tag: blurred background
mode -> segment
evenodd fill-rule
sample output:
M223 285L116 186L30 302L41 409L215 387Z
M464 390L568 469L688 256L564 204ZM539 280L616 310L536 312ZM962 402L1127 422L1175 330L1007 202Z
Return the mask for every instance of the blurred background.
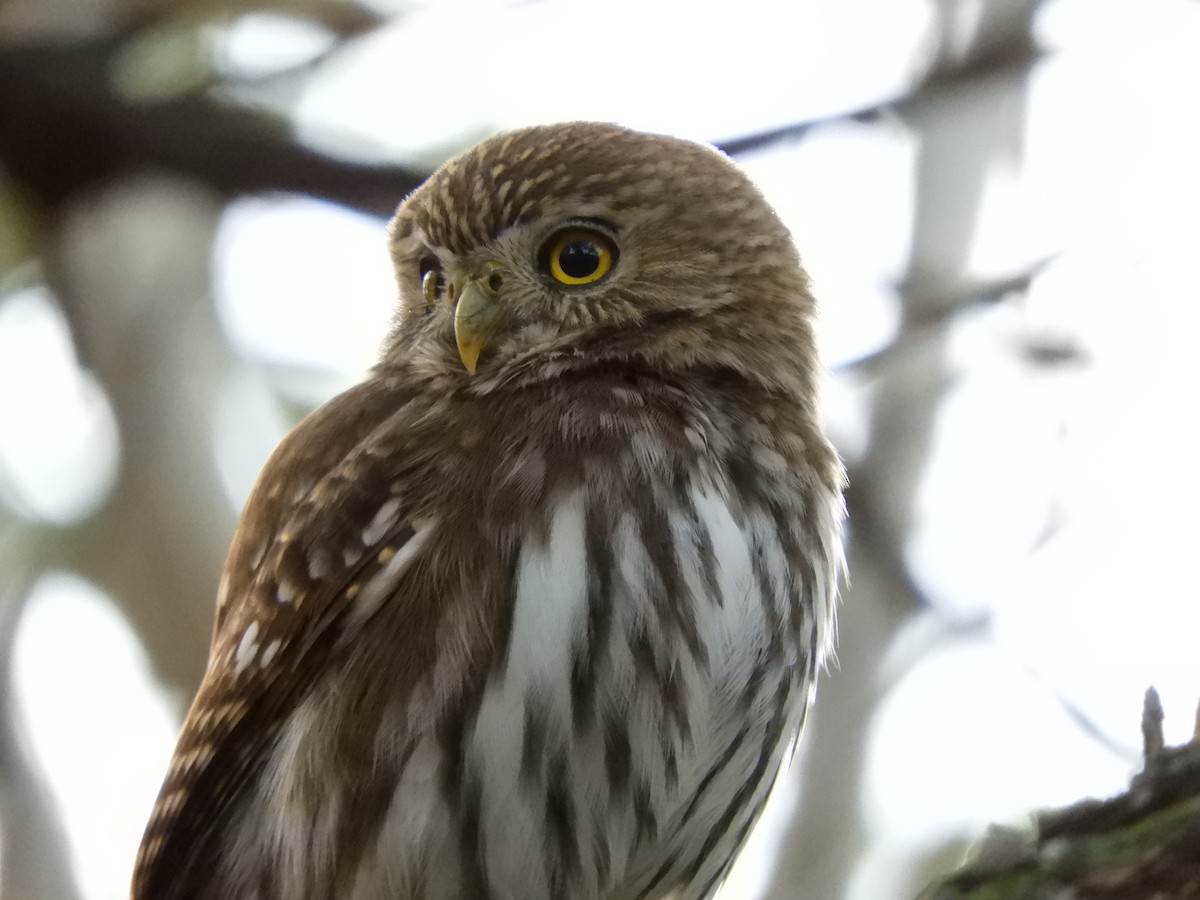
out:
M1168 742L1187 739L1200 687L1200 606L1193 580L1200 502L1197 419L1200 196L1200 3L1191 0L848 0L421 2L413 0L0 0L0 895L5 900L124 898L136 846L206 655L217 576L240 507L267 453L305 411L361 377L386 329L394 294L382 230L389 211L442 159L500 128L586 117L718 143L750 171L793 230L822 300L830 427L851 471L851 583L841 611L839 660L822 683L811 727L723 897L738 900L902 900L953 863L989 822L1020 823L1029 810L1120 790L1139 763L1141 693L1153 682L1164 698Z

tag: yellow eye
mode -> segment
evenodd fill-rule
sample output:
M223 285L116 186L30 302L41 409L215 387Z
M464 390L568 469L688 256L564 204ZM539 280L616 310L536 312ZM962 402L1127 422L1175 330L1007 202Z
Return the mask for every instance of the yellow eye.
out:
M615 245L605 234L585 229L573 228L559 233L548 242L543 265L554 279L562 284L574 286L593 283L604 277L615 263L617 254Z

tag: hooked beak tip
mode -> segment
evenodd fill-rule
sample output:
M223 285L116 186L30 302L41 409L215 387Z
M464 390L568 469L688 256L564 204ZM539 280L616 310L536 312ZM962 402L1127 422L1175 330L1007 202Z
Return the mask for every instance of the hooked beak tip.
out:
M459 296L455 308L455 335L459 354L464 366L471 375L475 375L481 354L500 329L503 317L502 308L495 295L486 285L486 280L480 279L466 283Z

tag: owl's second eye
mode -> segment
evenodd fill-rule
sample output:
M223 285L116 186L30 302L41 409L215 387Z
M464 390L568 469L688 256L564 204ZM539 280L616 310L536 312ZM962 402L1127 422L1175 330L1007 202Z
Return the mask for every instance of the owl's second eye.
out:
M558 283L571 286L591 284L604 277L612 269L617 257L617 249L609 237L599 232L588 229L572 228L558 233L548 241L544 252L543 266Z
M438 260L432 257L424 257L419 264L419 275L422 291L427 304L431 304L439 298L445 286L445 278Z

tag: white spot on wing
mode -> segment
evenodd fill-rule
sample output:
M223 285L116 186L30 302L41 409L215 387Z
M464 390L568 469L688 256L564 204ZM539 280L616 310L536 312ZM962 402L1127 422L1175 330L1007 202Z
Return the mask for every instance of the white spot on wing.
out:
M262 536L250 554L249 565L250 570L256 570L260 568L268 548L269 542L266 536Z
M330 572L330 557L327 550L319 547L309 547L307 554L307 570L310 577L314 580L323 580Z
M212 758L215 750L211 744L205 743L191 749L179 756L173 765L177 770L187 770L201 767L207 764Z
M362 542L367 547L371 547L380 542L391 529L394 524L401 505L400 498L392 497L383 504L366 528L362 531Z
M259 625L257 621L252 621L244 631L234 654L234 674L240 674L252 663L258 652L257 638L259 630Z
M277 654L280 648L282 643L280 639L275 639L268 644L263 650L260 660L261 667L268 667Z
M218 609L222 608L227 603L230 585L230 577L228 571L223 571L219 585L216 604Z
M435 524L433 519L425 519L420 527L414 527L413 535L406 543L389 554L384 552L380 560L386 563L363 586L361 591L355 596L349 624L357 625L374 613L393 592L401 577L427 542Z
M297 599L297 591L294 585L285 580L281 580L278 585L276 597L277 602L281 604L290 604Z

